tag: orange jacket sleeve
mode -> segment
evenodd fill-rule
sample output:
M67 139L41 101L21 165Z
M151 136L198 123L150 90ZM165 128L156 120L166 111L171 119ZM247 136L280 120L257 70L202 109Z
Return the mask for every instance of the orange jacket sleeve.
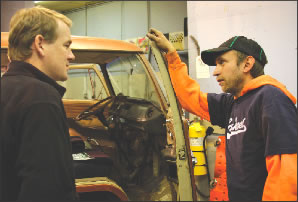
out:
M208 121L210 121L207 98L207 93L200 92L200 87L198 83L194 80L189 77L187 72L187 68L186 64L182 62L177 52L167 53L166 56L168 63L169 72L171 79L172 83L177 97L182 107L186 110Z
M262 201L297 201L297 153L294 154L287 154L275 155L266 157L266 165L268 173L267 179L264 188Z

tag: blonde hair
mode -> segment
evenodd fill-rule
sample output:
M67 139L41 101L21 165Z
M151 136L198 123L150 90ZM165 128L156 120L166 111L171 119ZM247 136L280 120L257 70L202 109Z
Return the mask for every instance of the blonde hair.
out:
M65 23L68 27L72 27L72 21L64 15L57 12L53 10L48 9L41 6L37 6L32 8L25 8L20 10L15 13L10 22L10 28L8 42L9 40L8 49L8 55L11 60L16 60L23 61L31 57L32 53L31 46L36 36L40 34L44 37L44 39L51 43L57 39L57 35L56 31L58 26L57 21L58 19Z

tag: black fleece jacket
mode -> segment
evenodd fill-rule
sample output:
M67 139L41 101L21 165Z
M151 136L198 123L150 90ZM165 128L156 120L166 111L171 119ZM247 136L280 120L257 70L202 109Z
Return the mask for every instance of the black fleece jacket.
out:
M73 164L71 152L71 147L66 116L61 98L65 92L65 88L59 85L53 80L30 64L19 61L12 61L9 66L8 70L1 79L1 106L0 161L0 200L71 200L76 199Z

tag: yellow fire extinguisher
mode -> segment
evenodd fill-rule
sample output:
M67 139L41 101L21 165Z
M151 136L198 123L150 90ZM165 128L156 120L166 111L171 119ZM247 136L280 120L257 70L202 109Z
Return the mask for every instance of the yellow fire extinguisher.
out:
M194 167L194 175L206 175L207 173L206 161L204 153L204 145L203 147L204 142L204 138L206 134L206 128L202 126L201 126L199 122L193 122L189 127L190 148L192 151L194 156L196 157L197 161Z

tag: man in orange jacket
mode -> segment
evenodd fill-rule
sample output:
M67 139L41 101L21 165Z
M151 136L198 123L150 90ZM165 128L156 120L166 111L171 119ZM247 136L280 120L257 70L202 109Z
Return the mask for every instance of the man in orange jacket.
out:
M224 93L218 94L201 92L199 84L188 76L187 67L180 59L174 47L161 32L151 28L146 36L156 42L157 46L166 53L169 71L174 89L181 104L184 109L209 121L214 125L218 125L226 129L226 138L227 182L230 201L241 201L245 200L256 201L264 200L277 201L297 201L297 117L296 98L286 89L284 85L268 75L264 75L264 66L268 62L264 51L258 43L243 36L235 36L223 43L217 48L206 50L201 53L202 60L207 64L216 67L213 73Z

